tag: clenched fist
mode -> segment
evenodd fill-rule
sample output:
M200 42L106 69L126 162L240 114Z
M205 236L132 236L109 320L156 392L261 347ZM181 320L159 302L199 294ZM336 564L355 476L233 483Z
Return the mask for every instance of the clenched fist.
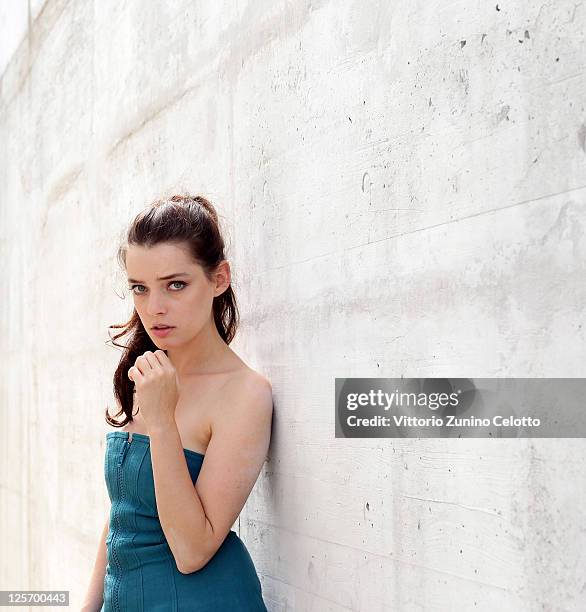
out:
M156 350L155 352L147 351L136 359L135 364L128 371L128 377L135 383L136 393L136 401L148 428L160 427L174 421L175 408L179 398L178 381L176 370L166 354L163 350Z

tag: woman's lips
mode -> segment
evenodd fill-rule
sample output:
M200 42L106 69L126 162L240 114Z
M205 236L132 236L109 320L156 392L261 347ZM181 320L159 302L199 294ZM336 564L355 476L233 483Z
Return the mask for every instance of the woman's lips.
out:
M167 327L169 328L157 329L159 328L154 328L152 329L153 333L159 337L164 337L168 335L174 328L175 327Z

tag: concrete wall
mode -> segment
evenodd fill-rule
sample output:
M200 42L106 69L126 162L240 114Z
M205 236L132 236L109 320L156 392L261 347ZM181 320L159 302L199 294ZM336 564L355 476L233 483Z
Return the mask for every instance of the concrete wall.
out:
M0 588L69 589L74 607L85 591L108 504L103 475L103 408L112 403L111 376L119 354L105 344L108 324L125 321L132 302L116 297L123 286L113 258L121 230L132 215L158 194L187 190L208 195L225 216L243 321L235 349L273 381L276 409L270 458L240 518L240 533L255 560L270 611L582 610L586 596L585 559L586 450L584 440L334 440L333 382L336 376L584 377L586 157L585 4L572 1L437 2L308 1L124 3L49 0L35 12L28 5L26 32L20 45L3 38L1 57L9 59L0 84L0 233L1 283Z

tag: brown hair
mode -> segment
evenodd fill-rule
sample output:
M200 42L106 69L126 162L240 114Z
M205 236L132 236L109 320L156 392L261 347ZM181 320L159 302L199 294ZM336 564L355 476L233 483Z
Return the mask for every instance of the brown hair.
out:
M169 198L156 200L136 216L128 228L125 244L120 245L116 257L122 269L126 271L126 254L129 245L149 247L165 242L186 243L195 262L202 266L208 279L212 281L212 273L220 262L225 259L224 252L225 245L221 234L217 211L204 196L174 195ZM122 427L132 420L134 384L128 377L128 371L138 357L148 350L157 351L156 346L146 331L135 309L130 320L124 324L110 325L109 328L123 328L121 332L111 337L112 344L124 349L113 378L114 394L120 409L115 417L126 415L120 423L112 418L107 407L105 414L106 422L115 427ZM239 316L235 295L231 285L213 300L213 316L218 332L227 345L235 337ZM119 344L115 340L126 335L130 336L126 344Z

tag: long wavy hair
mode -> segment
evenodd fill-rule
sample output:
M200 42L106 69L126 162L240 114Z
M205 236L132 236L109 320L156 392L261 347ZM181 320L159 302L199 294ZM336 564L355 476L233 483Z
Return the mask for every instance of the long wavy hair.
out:
M167 242L186 244L195 262L201 265L207 278L211 281L213 272L224 258L225 244L221 233L217 211L204 196L174 195L169 198L156 200L138 214L131 223L126 234L126 242L118 247L117 260L123 271L126 272L126 256L129 245L148 247ZM113 345L124 350L113 377L114 395L120 411L112 417L106 407L105 416L106 422L113 427L122 427L133 420L133 404L134 384L128 377L128 371L138 357L148 350L156 351L157 347L148 334L134 308L130 321L123 324L110 325L109 328L122 329L120 333L110 337ZM224 292L214 298L212 307L215 324L220 336L228 345L234 337L238 326L239 315L235 296L231 284ZM122 336L127 336L126 344L120 344L115 341ZM124 418L120 421L114 420L123 414Z

